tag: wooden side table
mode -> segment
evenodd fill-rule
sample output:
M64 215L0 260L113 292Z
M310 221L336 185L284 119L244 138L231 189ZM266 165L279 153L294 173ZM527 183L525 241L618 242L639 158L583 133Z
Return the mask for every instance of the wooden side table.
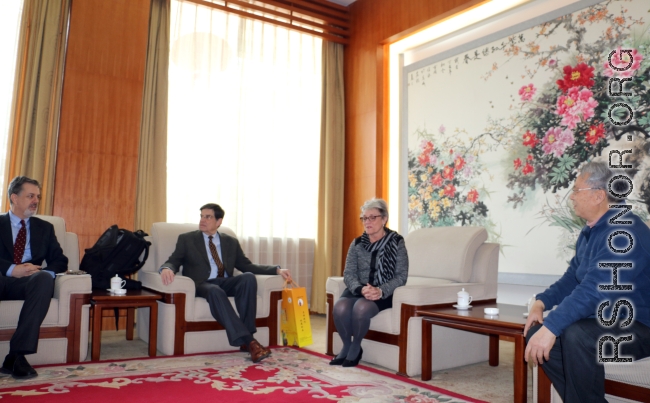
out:
M527 365L524 360L525 340L523 333L526 319L523 315L528 309L524 306L509 305L498 303L485 304L472 302L473 308L466 310L458 310L451 307L419 310L415 313L422 318L422 380L430 380L432 365L432 325L435 325L489 335L489 366L498 366L499 360L499 335L513 337L515 343L514 366L513 364L514 398L515 403L525 403L527 399ZM495 316L484 315L484 307L499 307L499 315ZM435 346L441 348L445 346Z
M126 336L127 340L133 340L134 316L135 308L147 307L150 309L149 332L149 357L155 357L157 349L157 301L161 299L161 295L144 290L128 290L126 295L120 296L113 295L109 291L99 290L93 290L90 301L93 317L92 326L91 361L98 361L100 357L102 313L103 309L118 308L127 308L127 327Z

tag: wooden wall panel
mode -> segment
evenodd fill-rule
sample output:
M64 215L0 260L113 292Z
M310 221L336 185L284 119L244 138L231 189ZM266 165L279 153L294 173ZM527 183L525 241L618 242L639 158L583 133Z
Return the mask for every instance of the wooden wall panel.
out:
M73 0L72 4L62 103L61 121L57 157L54 202L54 214L61 216L66 220L68 230L79 235L80 251L92 246L102 232L113 223L132 230L134 221L139 139L150 5L150 0Z
M383 127L387 122L387 117L383 113L385 101L384 94L384 84L383 45L388 39L451 11L464 9L476 4L475 0L357 0L350 5L351 20L350 43L346 48L344 65L346 114L345 203L343 240L344 258L351 240L363 233L363 228L358 219L360 207L364 201L374 196L387 198L387 158L388 152Z

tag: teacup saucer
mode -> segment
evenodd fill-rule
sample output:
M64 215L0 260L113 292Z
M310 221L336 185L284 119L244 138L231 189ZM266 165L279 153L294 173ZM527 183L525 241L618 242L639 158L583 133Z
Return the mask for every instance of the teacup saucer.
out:
M120 296L125 295L127 290L125 289L120 289L116 290L112 289L107 289L111 294Z
M472 305L462 306L461 306L454 304L455 305L451 305L455 308L459 310L467 310L467 309L472 307Z

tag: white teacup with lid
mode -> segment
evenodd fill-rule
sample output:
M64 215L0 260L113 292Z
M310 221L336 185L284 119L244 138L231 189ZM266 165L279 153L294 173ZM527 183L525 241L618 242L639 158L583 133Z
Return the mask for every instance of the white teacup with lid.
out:
M460 308L465 308L469 306L472 300L472 298L469 294L469 293L464 290L464 288L462 288L462 290L456 294L458 298L457 301L457 306Z
M121 290L125 286L126 282L127 281L123 280L116 274L116 276L112 278L111 279L111 290L114 291Z

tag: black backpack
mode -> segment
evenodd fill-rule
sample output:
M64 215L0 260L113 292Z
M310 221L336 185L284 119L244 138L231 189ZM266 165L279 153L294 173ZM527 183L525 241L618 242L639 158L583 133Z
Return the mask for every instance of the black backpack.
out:
M104 232L92 248L86 249L79 268L90 274L93 288L106 289L110 288L110 279L116 275L121 277L135 273L143 266L148 256L151 243L143 238L148 235L140 229L134 232L124 229L120 229L117 225L113 225ZM125 289L141 289L141 282L127 279ZM140 258L144 251L144 255L141 261Z

